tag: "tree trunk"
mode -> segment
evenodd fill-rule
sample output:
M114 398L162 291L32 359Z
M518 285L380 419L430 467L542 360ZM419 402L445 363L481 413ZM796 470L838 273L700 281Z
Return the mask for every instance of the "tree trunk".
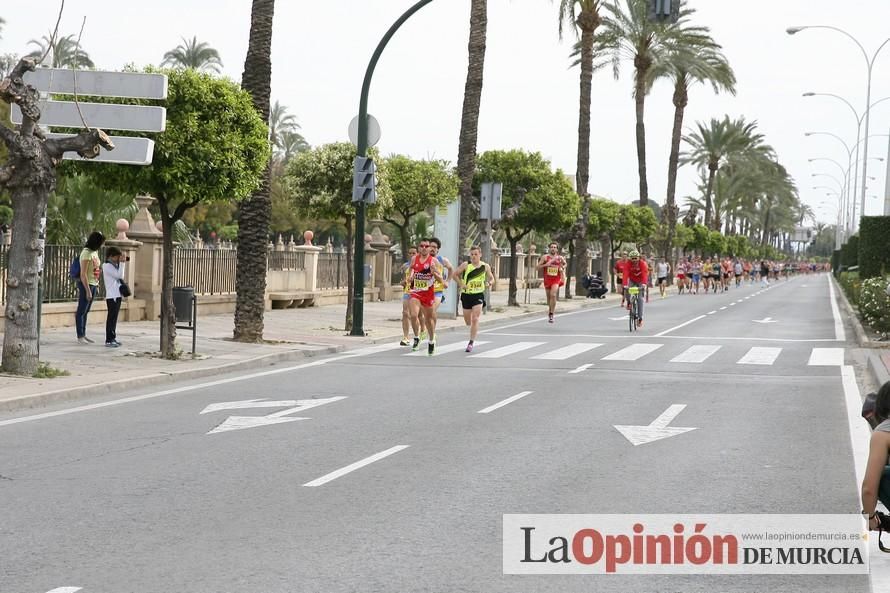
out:
M363 257L365 254L354 254L354 235L352 221L352 216L347 215L345 218L347 252L346 250L347 284L347 294L349 295L347 302L345 324L345 331L351 331L353 322L353 301L352 297L354 289L354 284L355 280L353 272L353 267L354 257Z
M170 359L176 359L176 345L175 312L172 293L173 283L173 249L172 232L175 221L171 217L166 199L158 197L158 202L161 214L163 239L162 254L162 284L160 314L160 351L163 358Z
M267 259L267 245L271 215L270 183L271 179L271 161L266 168L260 186L249 199L240 203L236 277L236 308L234 316L234 339L243 342L259 342L263 339ZM265 122L269 122L271 83L271 50L274 0L252 0L249 43L242 76L242 88L250 93L255 108Z
M706 228L711 229L712 211L712 204L711 200L714 182L718 166L714 164L709 163L709 176L706 190L705 213L705 217L704 224Z
M33 375L39 366L37 329L38 279L38 261L41 247L37 240L41 217L46 207L50 190L47 186L16 188L12 194L12 204L14 212L12 223L12 241L8 252L6 309L2 359L2 372L23 375ZM55 171L50 168L54 179Z
M667 191L665 206L665 217L667 225L666 250L670 251L673 245L678 214L678 209L676 205L676 183L679 165L679 156L682 133L682 128L685 109L688 103L688 95L686 85L682 79L677 79L673 97L675 109L668 168Z
M508 234L508 238L510 245L510 252L511 256L510 261L508 301L508 306L519 306L517 298L518 287L517 286L517 273L518 269L517 246L519 239L515 239Z
M645 95L646 91L644 77L645 77L647 68L638 66L636 73L635 94L636 136L637 155L638 159L639 187L639 198L640 206L644 207L648 206L648 188L646 166L645 133L644 117Z
M463 103L457 162L457 171L460 182L461 221L459 245L461 257L469 232L469 226L479 215L479 205L473 194L473 179L475 172L479 114L483 84L484 61L486 48L487 14L487 0L471 0L470 29L468 47L468 66Z
M602 20L596 10L582 10L578 18L578 23L581 30L581 37L579 107L578 138L576 172L576 191L584 202L578 235L574 239L573 244L570 248L570 263L565 292L566 298L572 298L571 276L575 276L575 290L578 295L586 294L581 283L580 261L585 257L588 249L587 236L587 228L589 224L589 177L591 125L592 84L595 32Z

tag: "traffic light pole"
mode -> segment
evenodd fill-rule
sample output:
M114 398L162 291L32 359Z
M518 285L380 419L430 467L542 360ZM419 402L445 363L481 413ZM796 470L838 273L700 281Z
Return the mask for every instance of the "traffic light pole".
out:
M363 157L367 155L368 143L368 123L367 114L369 89L375 67L384 49L395 33L408 18L434 0L420 0L410 8L393 24L380 41L371 58L367 67L362 86L358 119L357 148L357 156ZM353 321L350 336L364 336L363 321L364 287L364 245L366 204L363 200L356 203L355 223L353 286Z

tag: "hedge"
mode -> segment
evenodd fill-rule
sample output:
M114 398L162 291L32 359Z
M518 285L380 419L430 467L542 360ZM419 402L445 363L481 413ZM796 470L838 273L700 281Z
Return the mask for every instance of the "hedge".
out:
M890 271L890 216L862 216L859 234L858 261L860 277L864 279L882 276Z
M839 282L850 302L854 307L858 307L860 302L860 294L862 286L858 272L851 272L845 271L840 273L839 278Z
M846 269L858 265L859 243L859 236L853 234L841 248L841 262L845 270Z
M841 272L840 266L841 260L841 249L837 249L833 251L831 258L831 268L835 276L838 277Z

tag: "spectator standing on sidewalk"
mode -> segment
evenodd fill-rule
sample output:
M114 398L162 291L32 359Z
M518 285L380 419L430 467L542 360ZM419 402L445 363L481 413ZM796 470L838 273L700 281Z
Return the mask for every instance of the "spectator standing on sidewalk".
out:
M76 335L79 343L94 343L94 341L86 336L87 322L87 317L98 289L101 270L101 262L98 252L105 240L104 234L94 230L89 236L79 258L80 270L80 277L77 283L78 293L78 305L75 315Z
M111 246L106 249L106 261L102 267L107 309L105 346L113 348L121 347L121 343L116 339L116 327L122 300L122 296L120 288L124 275L125 265L122 261L123 254L117 247Z

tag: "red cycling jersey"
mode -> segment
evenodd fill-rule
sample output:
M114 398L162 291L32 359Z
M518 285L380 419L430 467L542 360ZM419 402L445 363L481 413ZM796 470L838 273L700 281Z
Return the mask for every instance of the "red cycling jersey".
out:
M626 265L624 268L623 281L623 286L627 287L630 281L636 284L648 285L649 273L648 265L642 259L637 262L633 262L633 260L628 260Z

